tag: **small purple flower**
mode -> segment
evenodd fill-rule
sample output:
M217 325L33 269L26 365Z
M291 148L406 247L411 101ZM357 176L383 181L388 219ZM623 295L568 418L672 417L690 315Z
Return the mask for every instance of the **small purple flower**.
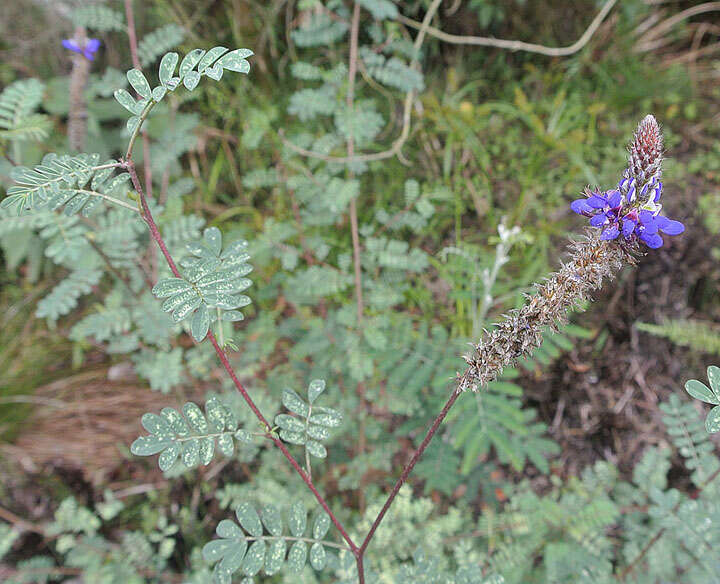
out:
M62 46L71 51L83 55L88 61L93 61L95 57L94 55L98 50L101 44L99 39L92 38L87 40L84 46L80 46L74 39L66 39L62 41Z
M635 179L623 178L616 189L604 192L586 191L586 198L573 201L570 206L573 211L589 218L590 225L602 229L600 240L614 240L621 236L627 241L641 241L650 248L655 249L663 246L663 240L659 232L669 235L677 235L684 232L685 227L681 222L670 219L659 214L662 208L659 202L662 192L662 183L655 178L638 188Z

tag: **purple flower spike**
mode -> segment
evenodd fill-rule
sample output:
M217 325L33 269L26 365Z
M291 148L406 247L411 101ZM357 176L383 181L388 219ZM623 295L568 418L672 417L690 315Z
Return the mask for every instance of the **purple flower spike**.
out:
M629 147L630 154L628 167L625 171L616 189L600 192L585 190L586 198L573 201L570 206L574 212L588 217L590 226L601 229L600 239L608 241L618 239L621 235L623 240L629 243L642 242L653 250L664 245L660 232L670 236L684 233L685 227L682 223L660 215L662 207L659 203L664 185L660 182L662 154L662 135L654 116L646 116L640 125Z
M99 50L102 42L98 39L92 38L87 40L84 46L81 47L77 42L72 39L68 39L62 40L62 46L71 51L83 55L88 61L93 61L95 53Z

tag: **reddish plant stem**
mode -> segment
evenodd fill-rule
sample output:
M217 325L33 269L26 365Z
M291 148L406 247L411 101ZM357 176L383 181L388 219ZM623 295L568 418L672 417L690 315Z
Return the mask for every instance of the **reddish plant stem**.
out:
M352 553L357 555L358 548L349 535L342 524L332 511L324 498L305 471L299 465L282 441L271 433L272 426L260 411L238 378L228 359L224 350L218 343L213 333L209 330L208 338L212 344L219 359L246 403L263 426L269 438L280 450L291 465L308 487L348 545ZM124 166L130 175L134 187L138 194L143 212L143 218L148 226L152 239L156 242L172 272L175 277L181 277L180 273L168 250L151 213L143 190L138 178L133 160L126 160Z
M374 534L405 481L428 446L442 422L455 402L462 393L454 389L452 394L439 414L435 419L420 445L404 468L380 512L374 521L368 533L362 543L359 549L360 557L363 555Z

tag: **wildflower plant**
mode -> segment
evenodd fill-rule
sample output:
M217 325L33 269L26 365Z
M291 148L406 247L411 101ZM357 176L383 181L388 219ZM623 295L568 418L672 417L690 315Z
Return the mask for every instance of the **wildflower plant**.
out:
M42 313L53 321L74 309L78 299L107 276L114 286L101 310L78 321L70 335L108 343L108 351L127 352L143 347L146 355L135 362L161 389L169 389L180 377L179 358L191 353L196 370L217 358L244 407L244 418L220 398L210 398L203 409L194 403L145 414L139 422L147 432L129 446L134 456L157 456L160 469L172 476L261 444L277 451L317 504L311 514L300 497L284 506L237 501L234 518L220 521L215 530L218 538L204 544L202 555L216 582L227 584L238 574L247 582L259 574L273 575L283 569L300 575L308 563L314 571L333 570L341 583L378 582L365 554L394 502L426 520L432 510L431 499L414 502L404 485L458 399L466 399L465 390L481 392L507 367L542 344L546 328L556 330L569 314L625 266L637 264L642 244L654 249L664 244L659 234L678 235L683 224L660 215L662 136L653 116L644 118L631 142L628 167L617 187L609 191L587 190L585 198L571 203L572 210L589 218L591 228L569 246L569 260L537 287L524 306L512 311L477 343L453 381L443 383L445 404L434 417L391 488L379 503L369 506L359 526L350 526L344 509L333 508L314 476L312 464L332 464L328 441L354 420L372 391L371 349L388 361L387 335L393 324L385 315L396 302L393 287L403 287L402 277L428 267L426 254L386 235L398 222L411 227L425 224L434 212L433 204L411 180L405 184L406 209L395 218L379 212L377 224L358 227L359 176L367 171L367 162L398 155L408 129L387 153L356 154L354 149L372 144L384 123L371 100L353 106L355 70L350 68L348 88L344 88L345 67L324 71L308 65L293 68L296 75L328 84L290 101L301 120L331 111L337 131L315 141L307 134L294 136L304 147L285 139L288 153L311 156L324 149L346 147L347 157L325 156L315 173L288 181L310 208L305 218L318 224L339 222L348 208L354 252L338 257L339 270L325 261L330 251L283 249L282 267L295 266L302 254L311 266L288 279L285 291L300 305L316 297L328 296L356 284L357 314L342 309L312 323L324 339L308 333L304 344L337 343L335 331L354 358L347 367L359 390L353 413L324 405L333 398L332 385L314 375L303 395L286 387L274 408L286 410L274 416L264 413L271 405L247 389L235 365L242 359L230 350L243 345L230 336L257 292L250 278L250 244L243 238L233 239L214 226L203 229L203 219L182 214L182 203L166 189L151 197L153 168L146 125L154 115L163 116L175 92L194 91L205 78L218 82L231 73L249 74L252 50L221 47L158 54L157 80L141 68L137 45L131 47L136 65L125 74L131 90L117 86L113 98L130 114L125 121L127 141L120 158L95 154L47 155L34 167L15 166L10 174L14 182L0 204L6 221L24 222L56 239L46 253L71 272L68 285L43 300ZM351 15L338 3L331 3L343 18L333 19L324 12L313 13L293 38L300 47L337 40L347 32L346 17L351 17L351 52L362 55L371 78L406 92L406 119L415 94L424 86L417 68L420 43L439 1L435 0L413 47L398 43L394 50L411 54L409 67L400 59L358 49L358 26L361 7L380 20L397 14L397 6L384 0L356 2ZM86 512L70 499L58 512L56 531L65 533L68 547L82 535L95 537L100 520L87 519L92 528L77 526L77 516ZM457 562L457 582L499 584L505 581L495 567L479 570L480 559L467 552ZM402 582L439 581L435 564L416 550L413 565L402 569ZM167 542L174 531L162 519L152 541L166 547L156 571L161 574L173 549ZM92 38L83 45L65 40L63 46L91 61L100 45ZM283 243L283 225L265 225L264 240ZM502 231L496 269L505 263L511 233ZM362 287L363 269L387 275L389 284L374 281ZM488 295L497 275L496 271L480 274ZM13 544L13 534L0 528L0 550ZM143 181L134 160L140 142L143 149ZM457 516L436 529L442 534L463 520ZM123 263L130 248L143 261ZM188 332L187 349L171 340ZM533 519L546 530L547 512ZM485 300L475 310L484 317L488 310ZM117 18L97 7L111 25ZM406 533L415 534L420 527L409 522ZM606 518L614 519L617 510L604 508ZM387 548L408 542L390 538ZM438 442L440 460L450 457ZM360 234L366 237L362 255L358 243ZM399 380L402 368L389 361ZM717 395L701 392L714 405ZM363 291L372 309L365 310ZM579 517L577 531L587 528ZM149 62L155 53L146 46Z

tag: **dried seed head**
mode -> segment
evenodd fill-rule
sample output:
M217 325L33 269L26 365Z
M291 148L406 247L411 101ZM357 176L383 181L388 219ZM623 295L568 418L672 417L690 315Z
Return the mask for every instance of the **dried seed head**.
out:
M638 188L642 188L649 181L660 178L663 155L663 139L661 130L654 116L648 114L640 123L629 146L628 168L625 172L625 177L629 179L635 179Z
M557 331L557 324L563 322L569 310L588 297L591 292L600 288L605 279L612 278L623 265L636 262L631 252L637 249L635 244L601 240L597 232L588 230L585 237L573 244L570 249L571 259L541 284L536 285L537 289L530 302L523 307L512 311L490 333L486 333L472 355L464 357L469 366L458 379L458 390L476 390L497 378L503 368L520 358L528 355L542 343L543 331L547 326Z

